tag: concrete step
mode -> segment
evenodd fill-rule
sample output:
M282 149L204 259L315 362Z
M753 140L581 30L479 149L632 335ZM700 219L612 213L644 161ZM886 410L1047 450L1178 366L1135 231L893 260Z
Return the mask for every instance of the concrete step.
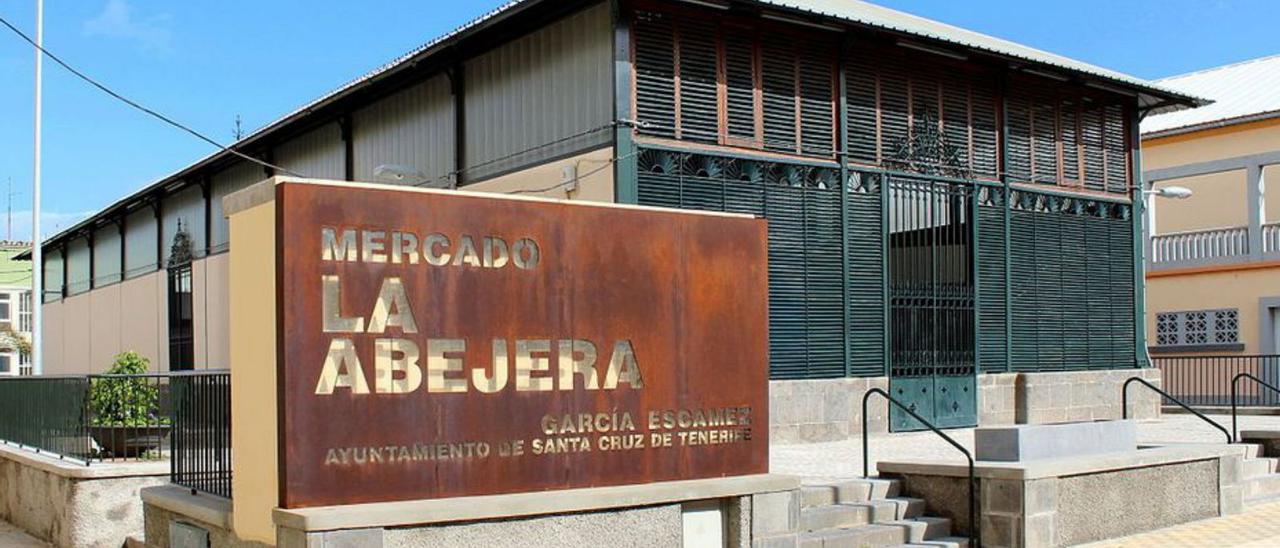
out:
M896 506L896 510L894 519L912 519L923 515L926 508L926 503L924 499L909 497L892 497L883 500L892 503Z
M900 544L893 548L968 548L970 543L968 538L964 537L956 537L943 537L916 543Z
M802 487L802 506L811 507L827 504L854 502L863 502L873 499L881 499L898 496L902 490L900 480L894 479L871 478L848 480L807 482Z
M884 525L895 525L905 528L908 532L907 543L916 543L940 537L946 537L951 535L951 520L948 518L923 516L912 519L889 522Z
M854 503L852 504L835 504L801 509L800 517L800 531L809 532L854 527L871 523L875 510L873 506L865 503Z
M1233 445L1243 448L1244 452L1244 459L1262 458L1264 455L1263 445L1256 443L1237 443Z
M1280 495L1280 474L1269 474L1251 478L1243 482L1244 488L1243 498L1246 500Z
M950 520L946 518L922 517L909 520L896 520L883 523L873 523L852 527L810 531L801 534L798 545L802 548L876 548L888 546L914 545L936 547L968 547L967 539L959 539L962 543L956 543L956 537L950 537Z
M1261 458L1247 458L1243 460L1243 477L1245 480L1276 473L1277 459L1263 457Z

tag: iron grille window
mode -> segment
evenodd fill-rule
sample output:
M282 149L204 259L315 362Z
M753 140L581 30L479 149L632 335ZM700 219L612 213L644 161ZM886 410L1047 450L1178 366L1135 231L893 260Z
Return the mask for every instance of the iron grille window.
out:
M1235 344L1239 342L1238 309L1220 309L1218 310L1183 311L1161 313L1157 314L1156 346L1199 346L1225 344Z
M731 18L708 19L683 11L637 11L634 17L635 111L643 135L822 157L834 157L835 138L836 40L800 34L781 26Z
M1125 107L1117 104L1109 104L1098 97L1071 90L1049 90L1025 79L1018 79L1010 93L1007 105L1009 140L1007 169L1012 182L1060 185L1110 193L1127 193L1129 186L1129 148Z

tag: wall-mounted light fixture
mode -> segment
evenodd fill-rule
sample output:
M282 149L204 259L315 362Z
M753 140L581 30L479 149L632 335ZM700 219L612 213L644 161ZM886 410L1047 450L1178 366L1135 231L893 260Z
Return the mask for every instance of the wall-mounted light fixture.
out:
M1142 192L1146 195L1153 195L1157 197L1175 199L1185 199L1189 198L1193 195L1193 191L1188 188L1180 186L1167 186L1157 189L1145 190Z

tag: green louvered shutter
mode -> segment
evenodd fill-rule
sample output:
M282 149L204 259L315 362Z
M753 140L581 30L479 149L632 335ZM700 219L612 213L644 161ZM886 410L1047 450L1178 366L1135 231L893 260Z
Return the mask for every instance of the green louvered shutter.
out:
M1036 223L1035 214L1031 209L1034 205L1034 194L1019 192L1013 197L1016 208L1010 211L1010 276L1012 306L1011 329L1011 368L1016 371L1034 371L1039 369L1037 350L1037 328L1038 286L1036 262Z
M980 192L977 217L978 223L978 243L975 254L979 284L977 353L983 373L1007 371L1007 326L1006 293L1007 285L1005 256L1007 249L1004 221L1005 209L1004 188L985 188Z
M1062 236L1060 248L1064 270L1062 278L1062 291L1064 322L1064 364L1066 368L1075 369L1095 366L1094 358L1090 353L1088 274L1087 269L1088 251L1083 212L1083 201L1071 200L1068 212L1060 213Z
M771 378L783 379L844 377L844 308L840 200L837 170L796 165L749 161L716 156L647 149L642 151L638 163L639 204L644 205L742 213L766 217L769 221L768 245L769 253L770 361ZM882 324L877 317L867 331L878 331ZM878 236L863 235L867 238L879 243Z
M1109 228L1109 221L1103 217L1106 212L1096 206L1089 208L1082 220L1085 245L1088 251L1085 263L1085 273L1087 293L1088 350L1095 367L1111 367L1113 360L1111 305L1112 295L1110 270L1111 254L1107 250L1110 245Z
M1117 204L1112 206L1113 214L1108 220L1110 224L1108 235L1110 244L1107 248L1111 254L1110 268L1111 308L1111 339L1112 343L1111 368L1123 368L1134 367L1136 362L1135 315L1134 305L1133 226L1129 216L1131 209L1129 205Z
M880 178L854 173L846 187L848 253L849 291L848 300L849 374L853 376L885 376L884 351L884 257L883 222Z
M1039 209L1033 213L1035 228L1037 283L1037 345L1038 365L1039 369L1060 370L1066 366L1063 360L1064 324L1062 290L1061 219L1055 211L1057 197L1047 196L1042 198L1046 211Z

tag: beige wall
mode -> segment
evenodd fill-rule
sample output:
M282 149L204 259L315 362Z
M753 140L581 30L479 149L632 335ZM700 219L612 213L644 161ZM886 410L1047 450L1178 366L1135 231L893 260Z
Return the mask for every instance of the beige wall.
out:
M229 368L229 344L228 340L229 318L229 305L227 297L229 290L229 254L221 253L193 263L193 297L195 345L195 359L198 367L214 369Z
M1195 194L1188 200L1156 200L1156 234L1183 231L1248 225L1245 171L1241 170L1198 177L1166 181L1155 186L1177 185L1191 188ZM1263 153L1280 151L1280 121L1234 128L1227 128L1159 139L1144 140L1142 154L1144 171ZM1266 219L1270 221L1280 220L1280 166L1271 166L1263 174L1273 181L1268 186L1273 197L1266 205Z
M541 192L532 192L525 195L561 199L571 199L604 202L615 202L612 158L613 148L607 147L598 150L544 164L506 175L463 186L462 190L482 192L509 193L516 190L549 189ZM568 193L563 187L551 188L565 181L563 171L567 167L575 167L578 175L578 190Z
M1234 308L1239 309L1239 331L1240 341L1245 344L1244 354L1261 354L1261 314L1267 312L1259 309L1259 298L1280 297L1280 266L1247 270L1224 271L1175 276L1147 277L1147 328L1149 343L1154 344L1156 314L1163 312Z

